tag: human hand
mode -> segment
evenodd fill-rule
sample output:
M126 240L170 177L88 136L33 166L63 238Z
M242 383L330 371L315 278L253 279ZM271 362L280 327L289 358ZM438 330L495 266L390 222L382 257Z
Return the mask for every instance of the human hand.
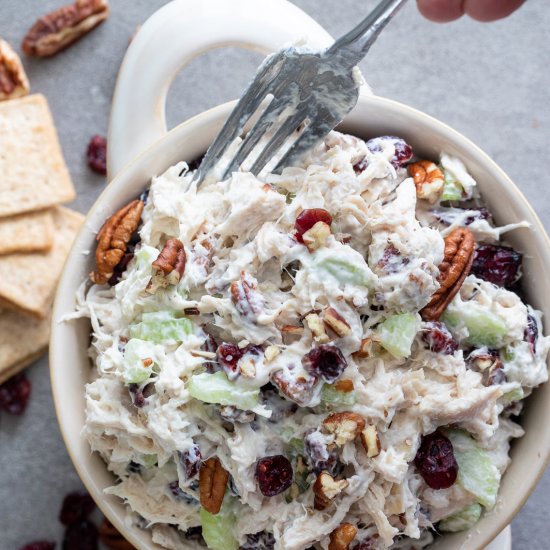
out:
M433 21L440 22L447 22L457 19L466 14L476 20L485 22L500 19L508 16L522 5L525 0L417 0L419 10L424 16Z

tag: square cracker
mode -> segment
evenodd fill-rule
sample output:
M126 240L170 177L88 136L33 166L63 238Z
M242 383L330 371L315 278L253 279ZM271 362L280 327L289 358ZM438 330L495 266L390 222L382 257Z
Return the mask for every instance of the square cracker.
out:
M53 241L53 222L52 213L49 209L0 218L0 254L7 254L17 252L42 252L50 249Z
M81 214L62 207L57 207L53 209L54 241L52 247L48 252L40 253L25 253L0 256L0 305L11 308L19 309L41 318L46 316L60 275L67 255L77 233L83 222L84 218Z
M49 343L51 308L44 319L39 319L17 311L0 310L0 383L10 378L39 358L46 352Z
M0 102L0 217L41 209L72 200L76 195L61 151L52 117L45 97L39 94L34 94L23 98Z

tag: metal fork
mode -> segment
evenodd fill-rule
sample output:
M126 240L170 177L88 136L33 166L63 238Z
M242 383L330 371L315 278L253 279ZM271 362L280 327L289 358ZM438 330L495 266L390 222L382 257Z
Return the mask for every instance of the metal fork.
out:
M246 161L265 135L269 134L269 140L252 162L249 171L257 176L266 165L280 150L297 129L303 128L302 132L284 154L272 171L279 173L285 166L292 165L303 154L325 137L352 110L358 99L360 83L353 70L356 65L366 54L382 30L407 0L382 0L378 6L360 23L326 50L318 51L301 50L293 47L285 49L268 56L259 68L255 78L244 93L204 157L194 179L200 183L205 179L238 136L242 134L245 126L264 102L270 101L240 144L234 156L222 172L221 180L225 179Z

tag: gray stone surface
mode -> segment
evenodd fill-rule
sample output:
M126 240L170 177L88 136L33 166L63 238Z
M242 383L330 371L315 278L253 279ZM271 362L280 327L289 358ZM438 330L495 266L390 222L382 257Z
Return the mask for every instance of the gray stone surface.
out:
M466 19L447 25L436 25L421 19L412 2L382 36L361 68L376 93L410 104L450 124L486 150L520 186L548 228L550 224L550 201L546 169L550 139L549 75L550 43L548 36L550 13L546 0L528 0L522 9L506 20L486 26ZM72 207L85 213L106 184L103 179L87 170L85 152L90 135L107 131L110 100L117 71L129 39L139 24L165 0L112 0L112 15L108 22L66 52L48 60L24 60L34 91L44 93L50 102L65 155L79 194ZM0 550L16 550L25 542L39 538L61 540L62 530L56 518L63 494L81 486L64 447L57 425L50 392L46 357L28 369L34 391L28 411L19 419L0 414ZM195 61L178 76L171 91L168 112L171 126L209 107L238 96L260 60L258 55L231 49L208 54ZM513 523L514 548L518 549L544 549L550 547L550 475L549 471ZM371 0L295 0L296 4L314 16L334 35L344 32L375 3ZM18 46L27 28L41 14L60 5L60 0L0 0L0 36Z

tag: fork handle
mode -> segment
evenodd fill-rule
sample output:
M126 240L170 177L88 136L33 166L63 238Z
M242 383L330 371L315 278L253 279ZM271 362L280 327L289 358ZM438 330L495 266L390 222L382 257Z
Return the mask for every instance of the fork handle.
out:
M382 0L366 18L350 31L335 42L326 52L330 55L338 55L342 57L344 62L349 63L350 68L354 66L364 57L383 29L407 0Z

